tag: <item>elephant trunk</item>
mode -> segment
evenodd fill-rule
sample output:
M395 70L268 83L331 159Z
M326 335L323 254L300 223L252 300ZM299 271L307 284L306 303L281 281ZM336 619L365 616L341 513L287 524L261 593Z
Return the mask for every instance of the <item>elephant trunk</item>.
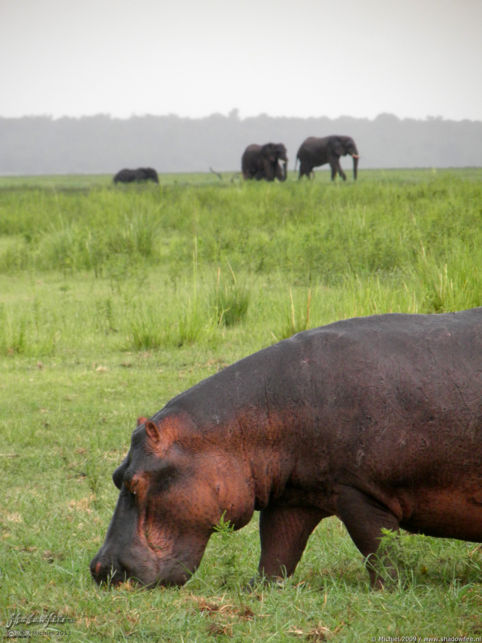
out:
M354 154L352 155L353 159L353 177L355 181L357 178L357 171L358 167L359 155L358 154Z

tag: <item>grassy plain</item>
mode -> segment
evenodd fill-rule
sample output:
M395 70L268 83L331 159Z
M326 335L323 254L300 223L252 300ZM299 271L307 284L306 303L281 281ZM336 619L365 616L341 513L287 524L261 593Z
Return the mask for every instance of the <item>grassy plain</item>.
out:
M184 588L144 591L127 584L111 591L92 583L87 566L103 540L118 495L109 477L127 450L136 417L155 413L169 398L235 360L300 330L347 317L383 312L444 312L482 305L482 169L462 170L361 171L359 181L331 184L323 171L311 182L297 183L292 176L285 184L244 183L232 174L160 176L160 185L113 187L109 176L0 177L0 464L3 502L0 508L0 626L5 637L14 629L57 639L59 631L71 640L264 641L378 640L382 637L481 636L481 550L476 544L403 535L396 551L401 583L391 591L371 592L362 559L338 519L324 520L314 533L294 576L279 587L258 585L250 593L244 589L255 570L259 553L256 518L239 533L224 529L212 537L201 566ZM65 623L7 625L12 616L50 615L70 619Z

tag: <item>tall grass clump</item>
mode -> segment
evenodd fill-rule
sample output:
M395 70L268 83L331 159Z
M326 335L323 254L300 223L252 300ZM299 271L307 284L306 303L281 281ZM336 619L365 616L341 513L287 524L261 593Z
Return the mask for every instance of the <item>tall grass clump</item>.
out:
M440 259L434 257L434 253L422 245L417 259L412 268L416 273L423 292L422 296L423 308L426 312L438 313L480 306L482 301L480 274L474 269L475 265L482 265L482 248L479 243L481 238L475 235L473 241L464 243L457 239L453 240Z
M43 233L39 239L33 262L36 267L47 269L60 266L64 271L78 272L84 270L93 270L96 275L100 275L107 264L121 257L132 263L146 262L152 259L156 247L159 231L159 223L154 219L134 212L131 216L124 216L112 226L104 225L97 229L90 227L88 221L72 221L62 215L52 224L51 228Z
M123 317L121 328L125 335L126 339L123 345L125 350L150 350L165 347L178 347L214 341L216 326L216 319L211 313L208 302L200 297L193 294L189 288L177 287L165 301L149 299L145 300L139 299L129 302L122 313Z
M205 301L200 299L198 295L188 297L183 302L178 319L171 329L169 336L171 343L178 346L188 345L206 341L213 340L215 335L215 325Z
M289 337L299 332L306 330L311 327L311 321L310 317L311 311L312 293L311 288L307 290L306 299L295 305L292 288L289 288L289 309L284 316L284 322L279 331L273 334L275 338L281 340Z
M12 357L18 355L29 357L42 357L54 355L60 335L59 330L54 320L54 316L41 305L37 299L30 304L23 306L11 306L0 302L0 355Z
M131 350L142 351L160 348L163 345L165 329L158 310L139 301L134 308L133 314L129 314L129 310L125 312L127 318L126 323L127 329L126 333L127 337L125 345L126 350Z
M367 567L373 569L384 581L387 587L397 587L402 591L409 587L424 586L429 569L433 569L442 582L449 586L454 585L463 586L477 579L481 571L479 559L476 554L477 547L465 546L469 556L458 556L453 541L447 541L447 548L445 554L441 556L440 545L436 539L422 535L416 535L382 529L383 534L377 554L366 561ZM449 555L449 550L453 550L453 556Z
M247 315L250 297L249 289L244 283L240 283L230 265L228 264L230 274L226 277L222 274L221 270L218 266L216 283L211 295L212 304L215 316L219 324L229 327L234 325L244 320Z
M210 287L204 283L199 274L197 238L194 236L191 267L191 276L181 283L177 282L173 288L159 287L164 296L155 298L137 297L126 302L124 316L127 321L127 349L146 350L169 346L181 347L199 342L203 343L214 341L216 328L219 322L218 312L213 310L210 298Z
M156 245L160 231L160 223L153 217L146 213L141 213L135 212L128 216L125 216L122 224L118 227L116 235L112 236L107 243L108 252L113 253L117 252L129 256L133 256L148 260L154 256Z

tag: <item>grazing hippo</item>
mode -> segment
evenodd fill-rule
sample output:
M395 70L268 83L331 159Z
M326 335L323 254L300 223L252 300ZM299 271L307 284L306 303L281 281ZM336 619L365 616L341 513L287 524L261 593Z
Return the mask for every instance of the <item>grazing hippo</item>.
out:
M256 509L260 511L261 556L258 570L268 578L293 573L313 529L325 516L338 515L364 557L376 553L383 528L479 542L482 536L482 307L462 312L434 315L390 314L345 320L301 333L247 357L180 394L150 419L140 418L126 458L112 476L121 493L104 543L90 565L94 580L115 583L131 577L146 585L184 583L198 566L214 526L224 517L237 529L247 525ZM370 569L371 585L381 585L381 579Z

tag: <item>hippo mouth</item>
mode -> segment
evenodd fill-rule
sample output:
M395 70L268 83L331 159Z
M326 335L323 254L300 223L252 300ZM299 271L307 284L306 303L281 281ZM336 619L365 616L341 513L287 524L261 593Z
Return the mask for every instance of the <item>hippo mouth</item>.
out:
M97 584L115 587L126 582L148 587L157 585L157 572L153 570L152 562L141 558L136 560L134 555L124 552L115 559L110 559L102 557L91 562L91 574Z
M146 567L146 574L141 574L140 583L146 587L163 586L183 586L196 570L205 548L205 542L199 554L197 546L191 547L186 546L179 549L190 554L191 561L186 562L186 555L176 556L174 542L179 540L172 537L167 538L159 533L158 529L153 528L147 512L143 527L144 540L151 557L150 565ZM192 561L198 558L198 562L193 565ZM136 577L140 576L138 570Z

